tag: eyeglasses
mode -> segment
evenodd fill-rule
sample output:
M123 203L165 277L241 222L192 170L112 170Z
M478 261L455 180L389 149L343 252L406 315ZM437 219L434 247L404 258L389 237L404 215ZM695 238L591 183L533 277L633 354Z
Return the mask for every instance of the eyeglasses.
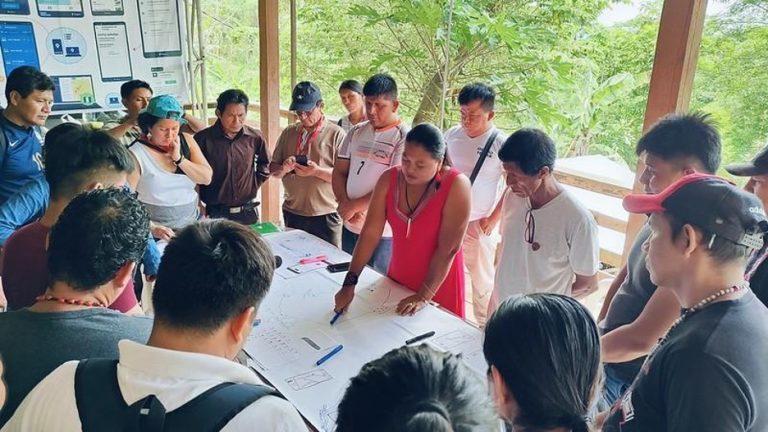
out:
M310 116L314 111L315 109L314 107L312 110L306 111L300 111L298 110L294 111L294 113L297 117L302 118Z
M473 121L483 117L485 114L481 113L477 114L472 114L464 112L460 112L460 116L461 120L466 120Z
M540 244L535 241L535 228L536 226L532 208L529 208L526 213L525 220L526 224L525 233L525 239L526 243L530 244L531 248L534 252L540 249Z

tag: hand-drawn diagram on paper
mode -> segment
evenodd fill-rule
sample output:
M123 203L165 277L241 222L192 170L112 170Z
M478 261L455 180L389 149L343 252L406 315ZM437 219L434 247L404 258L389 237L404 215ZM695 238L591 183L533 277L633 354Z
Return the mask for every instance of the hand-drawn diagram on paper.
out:
M296 391L301 391L332 379L334 378L324 369L316 369L285 379L286 383L291 386L292 389Z
M344 277L344 272L332 274L322 269L287 275L277 271L268 294L260 306L258 313L261 323L253 330L244 350L253 358L253 367L291 402L309 422L321 431L335 430L336 408L351 378L355 376L364 364L404 344L407 339L434 330L436 335L425 342L439 349L462 354L466 362L481 374L485 372L481 346L482 336L480 331L458 318L431 305L413 316L403 317L396 315L395 308L399 301L413 292L367 268L360 275L355 298L348 311L331 326L329 321L333 318L334 296ZM301 231L290 231L265 236L273 251L283 259L283 267L296 265L301 258L324 256L330 262L343 262L351 260L348 255L323 241ZM322 355L337 344L343 344L343 349L319 368L314 364Z

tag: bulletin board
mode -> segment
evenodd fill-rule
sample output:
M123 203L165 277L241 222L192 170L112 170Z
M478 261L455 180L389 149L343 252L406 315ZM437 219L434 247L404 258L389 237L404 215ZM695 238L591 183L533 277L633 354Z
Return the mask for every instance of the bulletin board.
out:
M184 103L189 102L189 75L187 57L185 10L183 0L0 0L0 55L2 59L0 82L4 89L6 76L18 66L29 65L36 67L51 77L55 84L53 114L108 111L122 108L119 89L122 83L135 78L149 82L156 94L171 94ZM3 105L6 103L4 95L0 95Z

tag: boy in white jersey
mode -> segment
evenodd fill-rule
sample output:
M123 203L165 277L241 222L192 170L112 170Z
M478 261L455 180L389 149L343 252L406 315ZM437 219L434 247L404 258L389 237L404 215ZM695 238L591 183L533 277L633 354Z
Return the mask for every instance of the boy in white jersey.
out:
M495 91L486 84L472 83L463 87L459 93L458 99L461 112L461 124L449 129L445 134L449 156L455 167L471 179L472 185L472 204L469 224L462 245L466 270L469 274L472 288L472 298L475 317L479 325L484 326L494 282L494 258L498 240L492 233L500 219L504 172L498 153L506 137L493 125L495 96Z
M340 148L334 166L332 178L333 191L339 204L338 211L344 222L342 237L342 249L351 254L354 248L365 220L371 194L381 174L389 168L400 164L405 138L409 128L402 124L397 112L399 106L397 85L394 79L386 74L377 74L368 79L363 88L367 121L356 125L349 131ZM388 225L368 265L385 275L391 256L391 231Z

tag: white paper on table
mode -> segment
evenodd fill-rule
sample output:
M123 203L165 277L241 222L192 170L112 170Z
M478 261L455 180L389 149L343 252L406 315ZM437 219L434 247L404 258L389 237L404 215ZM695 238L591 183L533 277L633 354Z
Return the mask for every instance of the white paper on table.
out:
M447 312L430 305L413 316L401 317L394 312L396 304L413 292L367 268L360 275L355 298L348 311L331 327L330 321L333 317L334 297L344 278L345 272L332 274L324 270L311 271L291 278L275 277L270 291L259 307L260 325L255 328L244 349L253 359L254 368L292 403L309 422L321 431L335 430L336 408L351 378L355 376L363 365L404 344L406 340L433 330L436 334L423 342L440 350L461 354L469 366L484 380L486 368L482 353L482 333L476 328ZM291 231L264 236L275 252L289 265L309 256L326 255L332 263L350 260L349 255L318 239L300 231ZM335 344L342 344L345 348L320 366L314 363ZM316 350L304 337L322 349Z

